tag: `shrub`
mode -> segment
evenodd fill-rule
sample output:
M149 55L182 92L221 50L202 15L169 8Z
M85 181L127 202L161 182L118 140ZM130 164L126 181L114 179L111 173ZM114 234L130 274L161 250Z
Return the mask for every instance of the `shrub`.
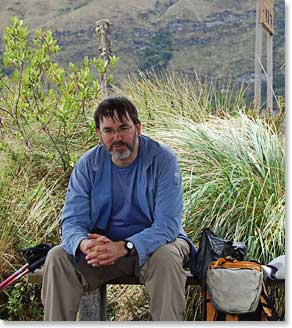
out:
M62 167L64 171L73 166L79 154L80 150L87 146L94 139L94 121L88 117L92 109L101 98L101 94L97 72L103 74L116 64L118 58L112 57L110 63L97 58L84 58L83 67L79 68L69 62L69 68L66 70L53 61L53 57L58 53L59 49L57 42L52 36L52 31L37 30L34 38L30 42L28 30L17 17L12 17L10 25L6 30L3 37L4 48L3 57L3 63L6 73L0 73L0 114L2 111L2 129L9 140L15 136L22 142L28 152L41 152L46 153L47 159L54 162Z

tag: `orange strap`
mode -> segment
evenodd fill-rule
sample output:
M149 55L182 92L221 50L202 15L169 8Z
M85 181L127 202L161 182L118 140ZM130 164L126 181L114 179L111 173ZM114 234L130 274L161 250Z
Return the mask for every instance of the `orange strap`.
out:
M206 307L206 320L209 321L214 321L216 320L217 312L211 303L212 302L207 302Z
M231 260L227 258L220 258L216 261L214 261L208 266L213 269L220 268L246 269L250 269L258 271L262 271L262 267L260 264L253 262L245 261Z
M217 316L217 312L215 308L213 306L209 297L208 292L207 291L206 300L206 321L215 321Z
M206 301L206 321L216 321L217 317L217 312L215 308L213 306L210 300L210 298L207 298ZM226 321L238 321L238 314L236 314L226 313L225 318Z
M266 287L264 283L262 285L262 292L260 296L260 300L262 305L262 309L261 320L264 321L268 321L268 318L270 318L273 316L273 312L271 308L269 306L268 302L267 302L265 297L268 297L268 295Z
M238 321L238 314L236 314L226 313L226 321Z

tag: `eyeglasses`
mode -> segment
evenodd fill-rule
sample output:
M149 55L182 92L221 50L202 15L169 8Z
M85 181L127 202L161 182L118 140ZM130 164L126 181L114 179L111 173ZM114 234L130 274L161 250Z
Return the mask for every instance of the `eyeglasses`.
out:
M127 135L130 131L130 129L134 126L124 126L117 129L107 128L104 129L100 132L106 137L110 137L114 136L117 131L120 136L124 136Z

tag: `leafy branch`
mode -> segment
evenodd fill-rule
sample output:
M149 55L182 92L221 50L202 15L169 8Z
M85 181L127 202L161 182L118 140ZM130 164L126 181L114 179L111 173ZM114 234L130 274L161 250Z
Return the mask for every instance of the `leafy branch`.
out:
M87 143L93 128L92 123L89 118L91 110L101 98L101 92L98 77L102 76L115 66L118 61L118 57L111 57L110 62L104 61L99 58L91 58L85 57L82 67L78 67L70 62L67 70L61 67L53 59L60 49L50 31L37 30L34 37L29 42L29 31L17 17L13 17L3 36L4 50L2 59L6 74L0 72L0 112L5 130L14 133L17 138L24 143L27 149L33 152L41 148L58 160L64 171L74 164L76 153Z

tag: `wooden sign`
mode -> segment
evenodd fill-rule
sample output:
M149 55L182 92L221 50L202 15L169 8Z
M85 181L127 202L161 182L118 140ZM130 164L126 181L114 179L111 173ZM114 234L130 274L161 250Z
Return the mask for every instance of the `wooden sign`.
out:
M259 19L260 23L262 23L263 27L272 35L274 32L274 0L260 0L260 4Z
M266 98L266 109L271 113L273 113L273 44L274 22L274 0L256 0L256 33L255 56L255 73L254 96L254 103L256 108L261 108L261 92L262 72L263 70L266 78L267 93ZM264 28L266 35L266 49L267 59L266 72L262 64L262 50L263 32Z

